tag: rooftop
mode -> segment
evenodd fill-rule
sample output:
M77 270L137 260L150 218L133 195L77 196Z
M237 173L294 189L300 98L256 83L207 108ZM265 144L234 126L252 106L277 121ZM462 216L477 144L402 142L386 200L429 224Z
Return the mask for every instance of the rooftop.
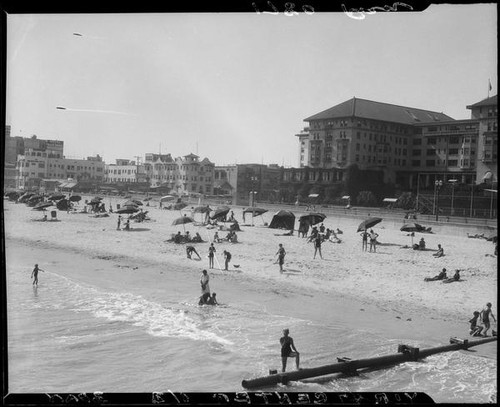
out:
M497 104L497 95L494 95L494 96L487 98L481 101L471 105L466 106L468 110L476 107L489 106L496 106Z
M303 121L309 121L335 118L354 117L384 121L405 124L413 124L423 122L433 122L452 121L454 119L441 112L442 113L421 109L408 107L356 98L353 98L307 118Z

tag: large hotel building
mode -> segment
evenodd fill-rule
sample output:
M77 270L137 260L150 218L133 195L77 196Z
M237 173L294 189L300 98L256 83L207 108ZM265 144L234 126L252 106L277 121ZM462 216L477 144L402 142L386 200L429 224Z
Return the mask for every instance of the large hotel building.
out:
M384 181L398 185L404 189L414 188L418 178L425 185L431 185L435 179L453 178L462 183L468 184L481 182L485 179L497 181L497 95L466 107L471 110L471 119L455 120L443 113L356 98L350 99L331 108L304 119L308 124L301 133L296 135L299 141L299 159L300 167L307 167L318 180L341 181L346 168L354 163L362 170L372 169L384 172ZM299 175L289 171L285 171L284 180Z

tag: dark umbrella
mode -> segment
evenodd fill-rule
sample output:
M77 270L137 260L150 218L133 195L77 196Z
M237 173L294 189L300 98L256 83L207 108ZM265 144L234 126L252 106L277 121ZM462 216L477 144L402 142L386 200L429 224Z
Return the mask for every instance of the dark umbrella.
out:
M186 207L187 206L189 206L185 203L183 202L179 202L175 204L174 204L172 208L172 209L176 210L180 210Z
M65 195L58 193L56 193L51 195L46 199L51 200L59 200L65 198Z
M89 200L89 204L93 205L98 204L100 204L102 199L103 198L96 197L94 198L90 201Z
M19 203L26 203L30 197L31 197L35 194L33 193L25 193L19 197L18 200Z
M141 206L142 205L144 204L139 200L133 199L134 200L130 200L137 205Z
M79 202L82 198L82 197L78 195L74 195L70 197L69 196L69 201L74 202Z
M230 209L229 207L223 206L225 207L220 207L215 210L210 217L211 219L215 219L222 218L225 216L226 216Z
M26 202L28 206L33 207L37 204L43 200L43 196L39 195L35 195L31 197Z
M362 222L358 227L357 232L360 232L366 229L368 229L374 226L379 223L383 220L382 218L374 217L372 217Z
M32 210L45 210L47 207L52 206L52 202L42 202L34 206Z
M243 210L244 215L245 214L248 213L252 213L254 217L257 216L259 216L268 211L267 209L256 207L250 207Z
M194 214L195 213L206 213L211 211L211 208L208 206L198 206L193 209Z
M180 217L175 219L172 223L172 225L178 225L182 224L183 225L185 224L194 222L194 220L192 217L188 216L182 216Z
M115 211L114 212L118 214L131 214L139 211L140 210L136 207L138 206L125 206Z
M311 225L315 225L315 224L323 222L326 217L327 216L321 213L310 213L299 217L299 222L303 222L305 220Z
M410 223L403 225L400 229L401 231L408 232L416 232L425 231L425 227L417 223Z
M121 205L125 206L132 206L137 207L138 205L135 201L131 200L129 200L127 201Z

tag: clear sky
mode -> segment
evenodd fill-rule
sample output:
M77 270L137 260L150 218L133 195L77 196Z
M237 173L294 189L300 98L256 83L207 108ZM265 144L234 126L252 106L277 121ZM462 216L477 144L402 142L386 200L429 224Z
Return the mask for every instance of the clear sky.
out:
M292 16L250 13L156 14L11 14L7 16L7 102L6 123L12 127L12 135L27 137L36 134L39 138L64 140L66 157L84 157L99 154L110 164L117 158L133 159L148 152L170 153L175 157L196 153L219 165L239 163L274 163L298 167L298 141L295 136L306 124L302 119L354 97L443 112L456 119L470 118L470 111L465 107L488 97L488 79L497 93L497 4L469 5L434 5L422 13L378 13L357 21L342 13L317 13Z

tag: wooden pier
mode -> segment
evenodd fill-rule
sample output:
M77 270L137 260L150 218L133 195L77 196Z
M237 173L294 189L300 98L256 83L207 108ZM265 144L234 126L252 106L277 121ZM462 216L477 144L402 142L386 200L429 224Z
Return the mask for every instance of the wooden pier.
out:
M308 368L289 372L272 374L268 376L252 379L242 381L242 386L247 389L269 387L280 383L285 384L292 381L328 375L338 373L355 374L358 369L373 368L382 368L386 366L393 365L409 361L416 361L431 355L451 351L465 349L487 343L496 341L498 337L494 336L472 341L466 339L450 338L450 344L432 348L425 349L421 349L406 345L398 345L398 353L390 355L363 359L353 360L346 358L338 358L339 363L332 364L313 368Z

